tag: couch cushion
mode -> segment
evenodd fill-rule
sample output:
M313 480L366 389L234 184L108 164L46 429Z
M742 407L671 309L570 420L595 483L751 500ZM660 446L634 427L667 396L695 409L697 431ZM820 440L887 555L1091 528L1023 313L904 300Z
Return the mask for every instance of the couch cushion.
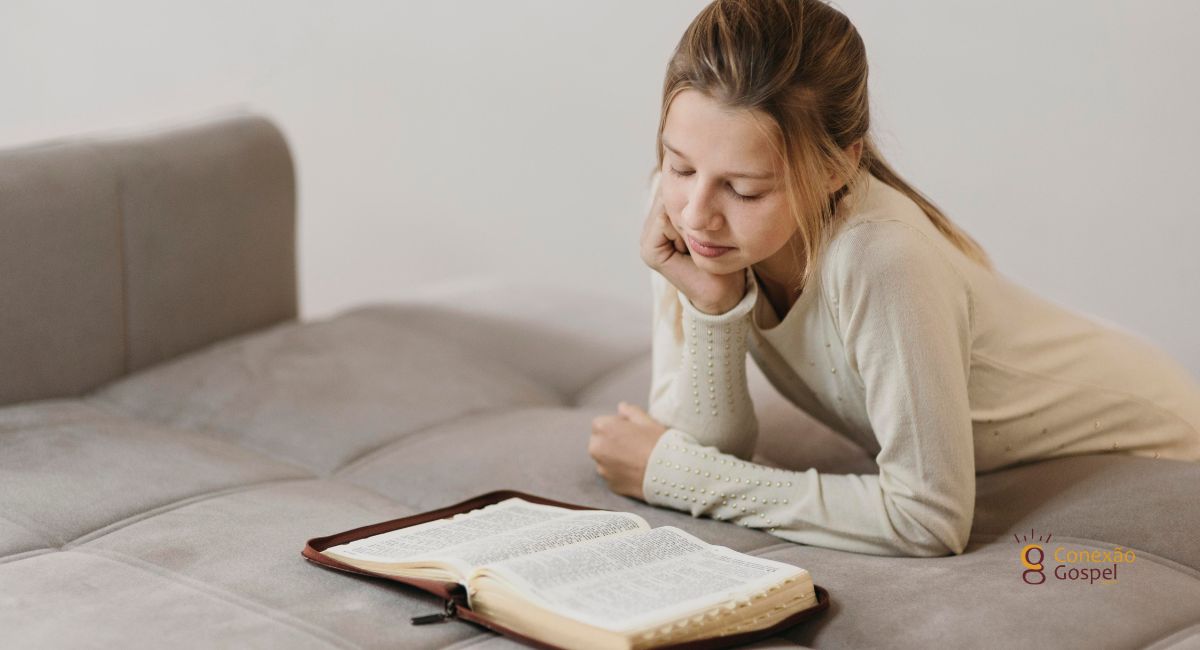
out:
M217 340L297 317L296 228L296 193L293 163L284 135L272 121L261 116L235 114L127 137L113 137L100 144L121 182L120 202L127 309L128 370L138 370Z
M153 648L274 647L323 649L348 647L341 639L326 630L277 610L271 610L257 603L229 597L201 583L172 576L140 562L83 551L46 553L0 564L0 638L5 648Z
M3 520L11 521L38 536L43 547L77 544L82 538L104 534L107 527L153 515L158 509L174 507L189 498L264 482L310 476L306 470L270 459L249 449L201 435L106 412L96 407L59 399L0 409L0 510Z
M324 475L368 452L397 439L469 414L531 406L564 404L564 397L556 390L487 355L474 353L433 331L407 325L408 310L359 310L309 323L285 322L250 335L221 342L102 387L90 398L147 421L191 431L253 449Z
M252 602L270 611L285 612L289 618L303 621L341 640L346 647L402 647L409 634L408 617L439 611L442 603L430 594L401 584L346 574L309 564L298 556L304 540L317 535L339 532L362 524L410 515L416 511L379 495L336 481L316 479L277 483L220 495L185 505L121 529L87 543L78 550L144 563L163 575L204 586L233 600ZM476 636L476 631L465 625L434 625L423 638L432 648ZM178 615L178 626L189 627L185 612L167 611L164 615Z
M0 151L0 330L0 404L79 395L117 377L224 338L297 317L295 249L295 182L291 156L282 132L266 117L239 110L161 129L69 137Z

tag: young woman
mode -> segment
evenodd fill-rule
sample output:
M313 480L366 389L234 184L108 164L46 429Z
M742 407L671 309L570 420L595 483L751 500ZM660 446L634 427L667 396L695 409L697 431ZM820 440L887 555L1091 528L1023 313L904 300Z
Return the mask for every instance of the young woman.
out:
M994 270L982 248L887 166L868 132L867 60L860 37L846 16L817 0L717 0L705 8L687 29L667 67L658 140L658 164L640 248L655 290L652 384L648 412L622 402L616 415L594 419L589 452L612 490L657 505L769 531L786 540L878 555L935 556L963 552L972 529L976 473L1071 454L1116 453L1200 462L1200 385L1178 362L1129 332L1041 299ZM744 375L747 351L782 396L876 455L878 475L838 475L779 469L751 462L759 430Z

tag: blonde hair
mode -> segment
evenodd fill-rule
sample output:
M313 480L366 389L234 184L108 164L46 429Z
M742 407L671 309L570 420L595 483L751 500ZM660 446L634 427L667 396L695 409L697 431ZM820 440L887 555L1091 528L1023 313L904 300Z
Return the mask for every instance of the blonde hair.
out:
M794 290L806 287L836 225L839 203L844 195L859 196L862 169L911 198L943 234L968 257L994 272L990 257L976 241L949 220L935 204L901 178L883 159L869 131L868 66L864 43L847 16L820 0L714 0L694 18L680 39L666 69L656 147L657 165L651 176L663 168L662 132L671 101L681 92L692 88L731 110L749 110L767 136L784 168L780 170L789 212L798 225L804 251L794 251L801 272ZM682 341L682 311L676 291L664 291L664 313L675 313L675 340ZM832 172L848 183L831 195L826 193L825 181ZM864 144L857 163L846 149L860 138Z

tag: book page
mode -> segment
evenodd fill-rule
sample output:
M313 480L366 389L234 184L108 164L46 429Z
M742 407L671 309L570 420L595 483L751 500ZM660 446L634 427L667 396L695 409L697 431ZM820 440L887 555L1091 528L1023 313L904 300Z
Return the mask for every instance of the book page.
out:
M640 517L631 513L587 510L502 534L450 547L429 556L433 559L444 561L454 566L464 575L482 565L577 544L600 538L632 532L649 530L651 526Z
M711 545L675 527L665 526L640 533L598 540L585 545L557 549L487 565L483 568L517 587L539 605L595 626L622 632L631 632L664 622L678 619L749 596L794 576L811 580L806 570L792 565L740 553L723 546Z
M329 547L326 551L334 551L350 557L377 562L399 562L417 556L424 556L447 547L519 529L524 527L567 516L577 511L560 507L531 503L515 496L491 505L452 516L355 540L348 543Z
M516 496L503 501L445 519L437 520L365 538L326 549L354 558L378 562L442 561L451 564L464 575L478 565L632 530L650 529L642 517L628 513L593 510L578 510L533 503Z

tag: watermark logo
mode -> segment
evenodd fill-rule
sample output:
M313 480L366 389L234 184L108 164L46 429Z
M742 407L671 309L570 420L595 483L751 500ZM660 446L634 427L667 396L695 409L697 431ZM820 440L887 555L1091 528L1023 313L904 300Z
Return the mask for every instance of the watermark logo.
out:
M1113 584L1117 582L1118 565L1134 563L1136 559L1135 551L1118 546L1113 549L1072 550L1060 545L1054 548L1052 556L1055 563L1048 575L1059 581L1085 581L1091 584ZM1020 561L1022 568L1022 579L1027 585L1043 585L1048 579L1046 565L1047 556L1046 549L1052 538L1052 534L1038 535L1032 528L1028 535L1013 535L1016 543L1021 544Z
M1045 557L1044 549L1041 543L1048 543L1052 535L1048 534L1043 541L1042 536L1037 536L1037 542L1025 543L1020 552L1021 562L1024 567L1021 578L1028 584L1035 585L1044 583L1046 579L1043 562ZM1028 542L1035 532L1031 529L1030 536L1025 536L1023 540L1014 534L1017 543Z

